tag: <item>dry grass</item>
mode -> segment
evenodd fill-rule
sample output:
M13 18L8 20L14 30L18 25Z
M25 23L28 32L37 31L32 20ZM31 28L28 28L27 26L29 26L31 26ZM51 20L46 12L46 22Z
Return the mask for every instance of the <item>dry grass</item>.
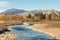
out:
M46 21L44 22L40 23L42 22L37 22L31 27L26 27L28 28L36 31L45 33L50 35L54 37L58 40L59 39L60 40L60 22L56 21Z
M9 26L14 25L20 25L24 22L20 21L0 21L0 31L7 29Z
M60 21L44 21L40 22L32 22L35 24L47 24L45 25L48 29L49 27L56 28L60 28Z

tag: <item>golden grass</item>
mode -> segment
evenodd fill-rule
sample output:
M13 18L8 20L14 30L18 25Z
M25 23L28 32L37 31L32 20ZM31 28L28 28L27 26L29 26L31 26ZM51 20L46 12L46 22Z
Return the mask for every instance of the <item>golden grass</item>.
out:
M36 22L33 26L29 27L26 28L28 28L36 31L45 33L50 35L54 37L55 37L55 38L60 40L60 22L56 21L46 21L42 23L38 22L39 23Z

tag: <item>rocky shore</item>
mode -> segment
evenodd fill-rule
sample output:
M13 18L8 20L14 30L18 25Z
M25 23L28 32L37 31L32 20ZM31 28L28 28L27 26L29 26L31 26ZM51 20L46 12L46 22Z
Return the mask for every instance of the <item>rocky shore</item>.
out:
M0 35L0 40L17 40L17 35L13 34L10 32L6 32L1 34Z
M0 21L0 40L18 40L17 37L17 35L12 33L9 31L7 30L9 30L9 26L14 25L20 25L24 22L18 21Z

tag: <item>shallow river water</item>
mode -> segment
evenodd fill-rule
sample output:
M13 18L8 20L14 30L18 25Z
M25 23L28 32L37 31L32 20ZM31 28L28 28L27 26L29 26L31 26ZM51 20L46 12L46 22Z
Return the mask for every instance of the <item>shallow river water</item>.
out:
M18 40L54 40L53 37L50 36L50 35L40 32L35 31L31 29L26 28L26 27L22 25L20 26L16 26L12 27L12 28L11 32L16 34L18 36Z

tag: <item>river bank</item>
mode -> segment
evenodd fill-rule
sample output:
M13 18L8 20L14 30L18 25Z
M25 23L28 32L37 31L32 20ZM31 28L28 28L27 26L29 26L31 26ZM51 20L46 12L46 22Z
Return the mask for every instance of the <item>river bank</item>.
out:
M9 26L16 25L20 25L24 23L21 21L0 21L0 31L2 31L8 29Z
M17 40L17 35L14 34L10 32L6 32L1 34L0 35L0 40Z
M49 27L48 24L34 24L33 26L29 26L29 28L27 25L27 28L40 32L42 32L50 35L54 37L55 37L55 38L60 40L60 28L56 27ZM47 26L48 26L48 27L47 28Z

